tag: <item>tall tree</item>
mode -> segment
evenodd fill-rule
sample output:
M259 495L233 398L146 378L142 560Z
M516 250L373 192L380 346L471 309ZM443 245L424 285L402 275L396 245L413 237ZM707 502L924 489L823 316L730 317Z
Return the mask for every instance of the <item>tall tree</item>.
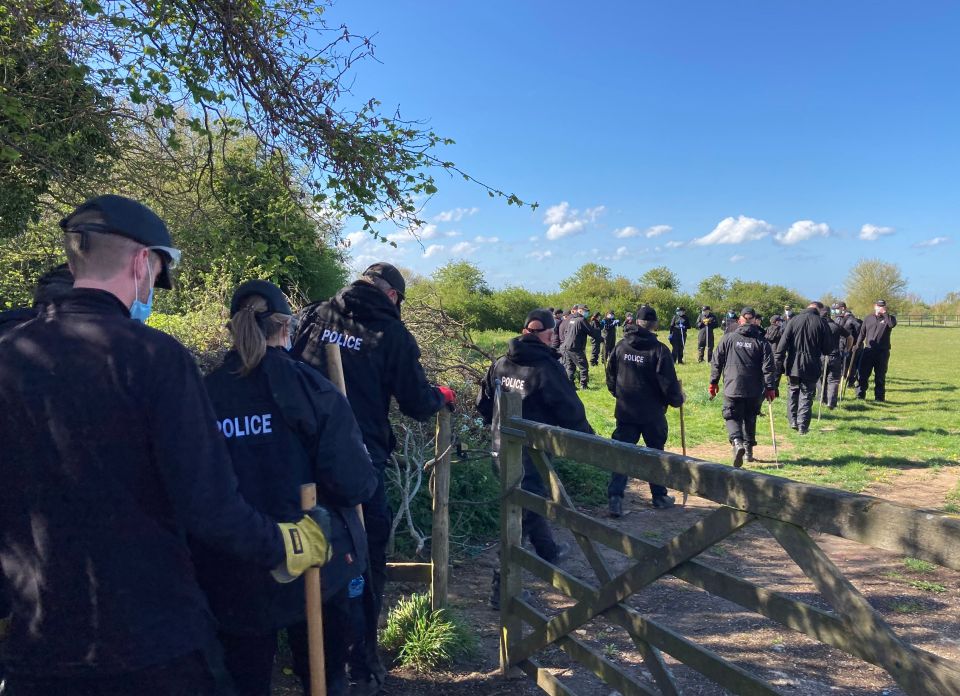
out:
M865 259L859 261L850 271L845 283L847 295L847 303L856 313L865 314L870 312L876 299L884 299L890 307L893 314L903 302L907 293L907 282L897 265L876 259Z
M642 288L679 291L680 285L680 280L676 273L665 266L659 266L650 269L640 276L639 283Z

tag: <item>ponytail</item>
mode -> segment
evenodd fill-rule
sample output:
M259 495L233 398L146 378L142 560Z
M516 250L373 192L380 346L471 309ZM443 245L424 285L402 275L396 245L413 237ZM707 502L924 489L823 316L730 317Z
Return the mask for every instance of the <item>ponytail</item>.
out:
M267 313L268 304L261 295L250 295L245 298L240 307L233 315L227 324L233 339L234 348L238 354L242 364L237 374L247 376L258 366L266 353L267 340L276 336L290 322L291 316L279 313Z

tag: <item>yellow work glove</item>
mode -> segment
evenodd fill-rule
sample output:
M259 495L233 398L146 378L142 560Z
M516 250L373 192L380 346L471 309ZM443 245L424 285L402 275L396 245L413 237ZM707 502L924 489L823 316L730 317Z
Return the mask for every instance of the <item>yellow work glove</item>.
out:
M284 543L286 557L284 563L271 571L276 582L285 583L292 582L310 567L324 565L333 555L328 540L331 534L331 525L329 512L321 507L316 507L311 510L297 523L278 523Z

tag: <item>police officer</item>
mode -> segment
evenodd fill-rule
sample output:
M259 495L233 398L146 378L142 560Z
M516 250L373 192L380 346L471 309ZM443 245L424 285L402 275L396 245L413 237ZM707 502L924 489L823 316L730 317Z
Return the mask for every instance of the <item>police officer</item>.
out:
M830 310L823 309L821 315L825 320L830 332L830 352L824 357L825 383L825 390L821 390L820 401L831 410L835 409L837 404L843 368L843 353L847 351L848 345L852 340L848 331L844 326L830 318Z
M222 365L205 378L205 383L236 472L240 493L252 506L278 520L298 519L300 507L299 490L302 484L316 482L319 502L330 512L333 557L322 569L323 609L327 693L333 696L347 693L345 668L356 615L362 619L361 591L367 560L366 535L355 507L370 497L379 483L347 399L315 369L288 356L292 315L285 297L277 285L256 279L239 286L231 297L229 329L234 342ZM303 582L280 585L255 566L199 545L198 575L219 624L219 636L225 652L225 662L238 696L269 696L278 629L287 628L294 659L294 669L308 689L309 673Z
M497 388L520 393L522 400L522 417L529 420L591 434L593 430L587 421L584 408L573 386L558 363L556 353L550 346L555 327L553 318L547 310L537 309L528 313L521 335L509 341L507 354L496 361L488 370L482 382L476 405L477 410L487 424L491 423ZM569 543L556 543L546 519L529 510L524 510L522 520L523 534L529 537L537 554L546 561L556 564L569 552ZM544 482L524 447L522 489L549 498ZM499 574L495 573L490 605L499 608Z
M677 307L671 321L669 329L669 339L672 349L672 358L676 364L682 364L687 334L689 323L685 309Z
M737 329L739 325L738 317L736 311L731 309L732 310L728 310L722 322L723 334L731 333Z
M807 434L811 418L813 401L821 375L822 357L831 351L831 333L820 313L823 305L819 302L811 302L805 311L797 315L787 323L775 352L775 361L779 374L785 374L788 379L788 424L802 435Z
M567 375L571 382L575 384L577 371L579 371L579 380L581 389L587 389L589 380L589 368L585 352L586 344L588 337L599 337L599 328L594 327L588 322L589 310L585 305L576 305L574 313L563 325L561 350Z
M765 332L765 338L774 349L782 336L783 330L782 325L783 321L781 315L773 315L770 319L770 323Z
M665 414L668 406L680 407L684 400L669 349L657 340L655 332L658 328L657 314L652 307L645 305L637 309L635 325L625 328L623 339L618 343L606 366L607 388L616 400L615 410L616 428L611 436L614 440L636 444L643 438L645 446L660 450L665 446L668 435L668 426ZM620 517L627 479L625 475L613 473L608 486L609 510L612 517ZM666 487L650 482L650 487L653 507L663 509L673 507L674 498L668 495Z
M590 325L596 331L591 337L591 357L590 364L593 366L598 366L600 358L601 348L603 337L603 331L601 323L601 316L599 312L595 312L590 319Z
M601 329L603 341L603 362L606 363L616 344L617 340L617 326L619 326L619 321L615 316L613 310L608 310L603 320L601 320Z
M54 300L66 294L72 290L74 280L67 264L60 264L43 274L38 280L33 295L33 303L31 308L16 308L0 312L0 336L5 331L14 327L37 316L48 305Z
M709 362L712 359L714 347L714 338L713 333L717 326L717 317L713 314L710 305L703 305L697 318L696 327L698 330L698 362L704 362L704 353L706 350L706 358Z
M20 325L0 337L0 441L5 442L0 464L0 563L12 596L12 620L4 656L10 696L212 694L214 687L207 649L216 640L207 602L196 580L186 534L288 580L329 557L326 535L312 518L280 525L254 510L239 496L230 460L197 369L188 351L172 337L143 325L151 310L154 287L170 288L170 272L180 257L162 220L142 204L116 195L89 199L62 222L68 262L76 280L74 290L49 304L43 316Z
M553 333L553 336L551 340L551 347L558 352L558 358L560 360L559 353L561 342L560 328L564 321L570 314L561 309L556 309L553 314L556 327Z
M368 541L370 592L363 645L357 645L351 655L352 678L370 693L376 693L383 684L386 672L376 652L376 635L386 578L386 549L392 518L385 491L383 472L396 443L388 418L391 398L395 399L402 413L422 422L456 399L449 387L435 387L428 382L420 362L420 350L415 339L402 322L400 309L405 295L405 279L392 264L380 262L367 267L360 279L345 287L332 299L307 305L302 311L292 350L293 356L326 373L325 345L334 344L340 347L347 396L378 474L379 484L372 497L362 505Z
M885 380L888 367L891 344L890 335L897 322L896 316L888 314L885 300L879 298L874 304L874 313L865 317L857 338L857 345L860 350L858 373L857 399L865 399L872 371L874 378L874 399L879 402L885 401Z
M763 398L771 401L777 396L776 385L778 378L774 362L773 351L761 330L752 322L756 315L752 307L744 307L741 311L737 329L723 337L718 346L711 365L710 383L708 389L711 401L717 395L720 377L724 380L722 412L733 451L733 466L738 468L742 466L745 454L748 461L754 461L753 448L756 444L756 421Z
M846 330L852 340L845 345L841 347L843 374L847 381L849 387L857 382L856 371L853 367L854 354L853 347L859 334L862 323L848 307L845 302L841 301L836 304L836 313L833 319Z

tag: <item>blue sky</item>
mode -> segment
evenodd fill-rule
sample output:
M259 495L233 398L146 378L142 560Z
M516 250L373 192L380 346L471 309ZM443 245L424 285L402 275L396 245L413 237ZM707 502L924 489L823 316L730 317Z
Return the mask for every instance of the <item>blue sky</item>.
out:
M913 291L931 301L960 288L956 267L960 225L960 3L950 2L491 2L340 0L328 17L358 33L375 34L377 61L358 65L353 90L357 98L375 97L457 142L442 153L479 179L541 205L533 212L490 199L481 188L437 172L438 194L424 202L421 242L390 229L397 250L372 242L348 223L354 267L382 257L424 274L454 258L479 264L493 286L516 284L547 291L592 259L634 280L652 266L667 265L678 273L687 291L710 274L782 283L807 294L840 293L848 270L861 257L898 262Z

